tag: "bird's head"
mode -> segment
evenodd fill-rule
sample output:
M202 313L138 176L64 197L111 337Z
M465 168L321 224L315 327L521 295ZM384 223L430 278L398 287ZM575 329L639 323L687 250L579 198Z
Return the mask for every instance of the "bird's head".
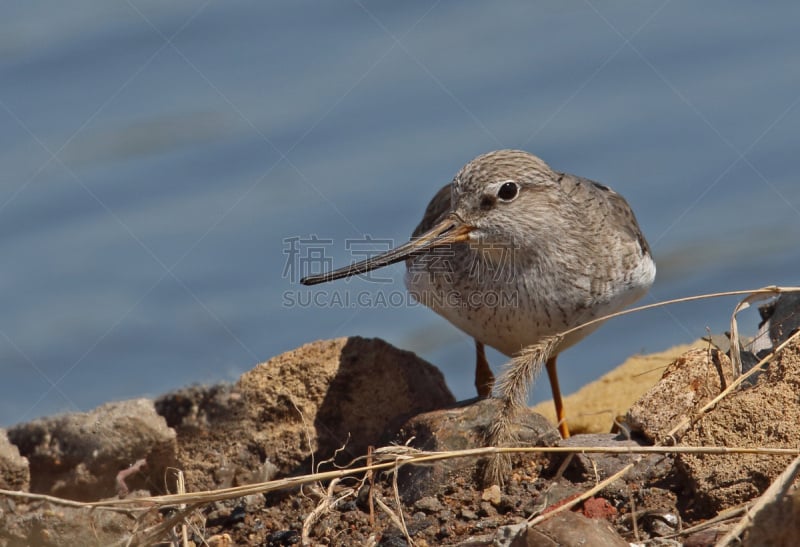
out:
M481 245L512 245L533 227L542 230L547 229L549 202L547 198L556 194L551 190L558 185L558 174L552 171L541 159L527 152L516 150L501 150L482 155L467 163L455 177L451 185L450 210L436 224L407 243L385 253L334 271L303 278L300 283L311 285L363 273L426 253L437 247L462 243Z
M508 244L518 239L516 236L528 231L535 225L545 228L552 214L552 199L558 197L558 192L553 191L558 185L559 174L552 171L550 167L539 158L527 152L516 150L500 150L479 156L464 166L454 178L451 197L452 211L450 216L454 222L453 230L467 230L471 241L486 244Z

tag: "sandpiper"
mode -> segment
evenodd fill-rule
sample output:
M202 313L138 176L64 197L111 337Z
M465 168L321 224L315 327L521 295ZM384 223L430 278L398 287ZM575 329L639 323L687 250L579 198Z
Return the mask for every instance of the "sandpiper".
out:
M494 379L484 353L484 343L510 357L543 339L626 307L644 295L654 281L656 268L648 245L627 202L610 188L582 177L556 172L538 157L520 150L500 150L481 155L468 163L433 197L409 242L380 255L343 268L302 279L302 284L311 285L363 273L406 259L406 287L419 300L475 339L477 353L476 384L480 397L490 396ZM596 324L560 339L546 363L561 434L569 437L556 371L556 355L580 340L600 325Z

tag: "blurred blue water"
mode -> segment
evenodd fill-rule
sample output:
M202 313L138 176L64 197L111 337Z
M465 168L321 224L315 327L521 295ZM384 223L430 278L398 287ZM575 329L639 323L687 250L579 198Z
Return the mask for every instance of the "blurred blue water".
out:
M608 183L633 205L660 265L656 286L644 302L712 291L800 283L800 188L795 173L800 91L799 5L787 2L767 10L754 3L641 2L623 7L581 2L526 3L420 2L401 8L383 3L79 1L68 4L6 0L0 8L0 317L0 426L59 411L91 408L107 400L160 393L187 383L233 379L257 362L308 341L344 335L380 336L441 366L457 397L472 395L472 342L424 307L284 307L284 293L308 295L286 272L285 238L316 235L333 241L326 249L337 266L351 261L344 240L365 235L405 241L435 191L475 154L502 147L525 148L557 168ZM733 300L684 305L615 320L560 358L564 391L572 391L638 351L654 351L726 328ZM402 291L402 265L389 269L394 285L355 280L323 288L329 291ZM549 394L544 380L534 390L535 399Z

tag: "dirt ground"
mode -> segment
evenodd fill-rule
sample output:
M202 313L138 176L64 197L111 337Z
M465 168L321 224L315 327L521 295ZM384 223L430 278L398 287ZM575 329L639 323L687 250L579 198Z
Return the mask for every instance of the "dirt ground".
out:
M255 498L220 503L204 511L202 533L198 530L194 539L226 536L236 545L300 545L304 528L311 545L409 545L409 537L414 545L491 545L498 536L498 529L542 514L584 492L635 458L603 455L576 458L568 464L563 456L522 455L514 457L509 479L502 487L481 485L474 474L480 463L443 481L435 494L408 501L403 494L403 482L396 488L391 473L380 473L370 479L359 475L334 484L316 484ZM757 497L792 458L764 456L667 456L642 456L634 470L577 507L576 514L605 521L624 542L657 545L714 545L739 518L723 520L705 529L684 532ZM800 434L800 421L791 412L798 413L800 354L796 347L759 379L760 384L743 392L685 433L693 446L795 446L790 436ZM660 373L687 347L653 357L638 358L625 365ZM614 383L636 374L617 370L581 391L587 395L598 385L601 393L615 394ZM592 435L587 433L573 437L569 443L603 446L623 442L611 435ZM682 362L685 369L708 361L708 343L698 343ZM209 453L195 452L197 459L212 460L214 448L209 445ZM640 384L634 390L640 398L649 386ZM569 398L567 404L580 408L580 400ZM603 404L599 397L590 395L592 405ZM787 420L775 420L774 412L780 411ZM706 402L700 397L693 404ZM534 541L531 545L548 544Z

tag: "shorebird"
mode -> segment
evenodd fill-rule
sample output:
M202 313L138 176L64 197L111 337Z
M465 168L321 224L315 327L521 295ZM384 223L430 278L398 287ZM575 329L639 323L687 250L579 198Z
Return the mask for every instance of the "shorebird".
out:
M302 279L301 283L311 285L360 274L404 260L407 267L405 284L414 297L476 340L476 386L481 397L490 396L494 379L483 349L486 344L511 357L539 341L626 307L644 295L654 281L656 268L648 244L627 201L608 187L585 178L554 171L538 157L520 150L499 150L482 155L467 163L432 199L410 241L387 252L343 268ZM599 323L560 338L545 360L562 437L569 436L556 370L556 356L597 328ZM517 387L508 397L520 399Z

